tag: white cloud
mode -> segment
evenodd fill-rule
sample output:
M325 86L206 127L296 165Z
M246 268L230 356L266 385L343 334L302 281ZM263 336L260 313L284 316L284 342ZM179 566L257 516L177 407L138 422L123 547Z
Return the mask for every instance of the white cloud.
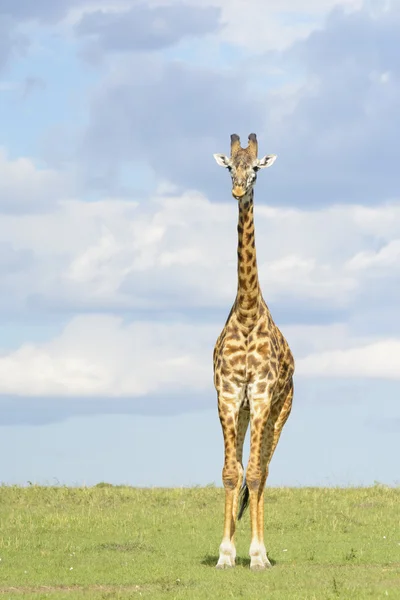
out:
M12 160L8 158L5 149L0 147L0 212L17 213L30 213L39 212L55 203L61 197L66 197L72 190L70 181L62 174L50 169L40 169L36 167L31 159L23 157Z
M372 251L366 251L359 253L350 260L347 264L347 268L350 270L366 269L371 268L377 268L381 273L381 269L386 267L395 268L400 264L400 240L398 239L390 242L379 250L374 252Z
M74 317L59 337L49 342L40 344L23 344L16 352L4 353L0 360L0 394L23 396L58 397L135 397L158 393L166 395L172 391L201 391L212 386L212 342L215 336L213 327L197 327L180 323L162 324L141 322L125 323L119 317L99 315Z
M296 377L307 378L336 378L400 379L400 337L371 334L365 327L362 332L354 331L351 322L334 323L327 325L295 325L283 327L282 330L289 343L296 360Z
M127 11L133 5L132 0L95 0L82 1L76 4L77 5L72 4L70 9L63 22L70 25L76 25L82 18L86 14L102 10L103 11L113 13L117 13Z
M345 378L347 377L396 379L400 379L400 339L387 339L378 341L362 346L345 349L340 349L311 354L297 361L296 372L299 376L314 377Z
M253 51L260 51L285 48L296 40L304 38L312 31L321 25L326 14L335 6L342 6L352 11L361 6L363 0L300 0L269 0L267 4L262 0L250 0L244 4L242 0L209 0L207 4L222 8L222 16L221 20L225 25L224 29L218 34L218 40L240 46ZM168 5L179 3L181 0L152 0L151 5ZM186 0L186 4L197 5L204 5L203 0Z
M347 13L340 10L332 11L319 31L312 32L306 40L299 41L284 53L266 53L256 60L261 70L260 81L275 82L275 91L269 96L266 131L276 153L284 158L274 191L290 203L307 202L316 206L340 201L367 204L397 195L396 132L398 128L400 87L398 65L393 57L400 24L399 3L393 3L385 13L381 2L364 2L360 10ZM273 65L282 69L281 76L273 80L266 72ZM366 168L371 162L371 151L374 155L373 168ZM285 86L283 95L279 90L280 82ZM385 153L374 150L385 147ZM374 16L374 4L377 9Z
M222 188L211 157L212 152L223 150L232 127L244 136L256 122L261 151L275 152L283 158L264 188L276 202L301 206L318 206L341 202L373 203L397 195L396 160L396 137L400 88L394 49L398 35L398 9L393 7L392 13L381 13L374 19L365 3L360 10L352 10L358 3L345 3L349 11L337 10L327 13L337 2L302 2L301 15L296 2L249 3L220 1L224 11L232 11L238 25L224 16L227 26L220 35L231 35L230 46L220 44L221 38L207 39L204 43L180 45L166 55L130 55L105 61L101 85L93 92L90 117L82 137L81 164L91 179L138 162L152 169L156 178L167 178L186 188L190 186L217 197ZM274 36L284 45L288 43L282 28L302 29L315 29L307 38L291 45L283 52L241 52L241 35L249 43L275 44ZM388 148L386 153L374 151L373 148ZM206 103L202 101L205 88L208 92ZM373 168L365 168L370 163L373 151ZM131 131L135 131L135 145L131 139ZM376 44L365 43L370 39L378 40Z
M0 360L0 395L63 398L67 397L92 398L138 398L155 394L166 396L173 394L208 392L213 391L212 376L212 349L223 323L216 325L199 324L193 325L181 322L160 323L148 322L124 322L120 317L98 315L74 317L59 336L48 342L36 344L26 343L15 351L2 353ZM296 377L359 377L400 379L400 339L377 340L362 344L350 335L345 325L323 327L291 327L284 330L296 357ZM189 396L187 406L190 411L191 401Z
M13 253L29 253L30 269L16 273L10 272L3 283L7 291L1 302L22 305L33 296L45 306L87 308L96 310L126 308L160 309L202 307L225 308L228 312L236 293L237 206L234 201L224 204L212 203L196 192L188 192L180 196L155 197L139 204L124 200L112 199L96 202L63 201L49 214L19 215L4 215L0 223L0 243L8 245L10 259L15 260ZM400 205L391 204L365 209L357 206L337 207L321 210L275 209L256 203L255 213L257 253L261 284L266 300L273 303L285 302L293 307L295 320L297 303L311 301L327 308L352 307L366 290L370 276L377 268L374 260L377 244L390 250L378 252L380 276L388 287L393 284L393 259L389 260L398 244L396 240L400 224Z
M362 6L362 0L300 0L269 0L267 4L261 0L248 0L244 6L243 0L208 0L205 6L213 6L221 9L221 21L224 25L223 30L213 37L220 42L227 42L254 51L262 51L272 49L280 49L288 46L295 41L305 37L312 31L320 27L326 14L336 6L341 6L348 10L354 10ZM72 4L64 23L75 25L86 15L100 10L110 13L125 13L137 3L132 0L95 0L82 3L79 6ZM187 5L204 8L205 4L203 0L150 0L144 3L152 7L161 6Z
M317 25L311 16L309 25L302 23L289 25L282 22L289 17L293 12L298 10L293 1L285 2L281 12L276 2L266 11L260 0L249 0L245 12L239 0L231 2L224 0L209 0L206 4L201 0L147 0L142 6L154 8L159 7L189 6L197 8L214 7L221 9L223 32L207 37L218 43L227 42L253 49L260 50L281 47L300 37L304 36ZM101 0L85 1L78 4L71 2L70 8L63 18L63 25L69 27L79 26L80 22L89 15L101 12L105 14L115 16L127 13L138 4L133 0ZM311 0L307 0L304 8L307 12L311 9L311 15L323 16L335 2L335 0L320 0L321 7ZM357 4L357 0L336 0L340 4L353 6ZM160 18L159 27L165 27L165 23ZM260 21L264 30L260 32ZM208 48L203 48L206 53Z

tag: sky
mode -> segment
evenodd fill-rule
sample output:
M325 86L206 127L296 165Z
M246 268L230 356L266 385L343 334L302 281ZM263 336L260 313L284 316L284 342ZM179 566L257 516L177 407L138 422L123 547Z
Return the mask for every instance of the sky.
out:
M2 0L0 9L0 425L1 481L6 484L93 485L101 481L138 486L222 485L223 447L212 373L212 351L236 295L237 202L231 196L229 175L215 164L212 153L229 153L230 133L238 133L245 144L249 132L257 132L260 154L278 154L274 167L260 173L255 190L256 245L261 288L272 314L288 341L296 360L294 406L272 461L268 483L274 486L399 484L400 382L400 205L398 181L400 112L400 4L394 0L138 0Z

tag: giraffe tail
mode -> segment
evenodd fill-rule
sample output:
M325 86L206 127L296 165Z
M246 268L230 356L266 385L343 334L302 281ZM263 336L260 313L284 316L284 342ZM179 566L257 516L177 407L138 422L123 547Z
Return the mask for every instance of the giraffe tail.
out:
M240 492L240 505L238 515L238 520L240 520L249 504L249 489L247 485L246 481L244 481L242 488Z

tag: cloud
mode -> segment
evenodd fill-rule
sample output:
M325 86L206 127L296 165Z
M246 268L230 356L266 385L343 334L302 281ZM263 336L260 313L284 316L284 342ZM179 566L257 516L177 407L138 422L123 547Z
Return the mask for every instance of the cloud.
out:
M82 141L82 159L86 172L96 173L136 162L150 166L159 181L169 181L182 186L215 194L227 188L228 182L222 188L223 179L211 154L228 146L232 125L249 133L262 114L262 100L253 97L246 87L246 78L242 79L239 87L237 74L196 67L176 62L165 63L157 57L128 56L125 61L114 68L107 81L103 81L94 94L91 106L90 121Z
M29 40L25 35L17 31L12 20L6 16L2 16L0 8L0 71L8 64L11 59L18 56L24 55L29 45Z
M298 361L296 371L299 375L311 377L320 377L355 378L362 377L367 378L400 379L400 339L388 339L378 341L364 346L346 349L339 349L310 355Z
M96 10L103 6L108 7L109 0L98 0L94 3L89 0L16 0L1 0L0 5L0 70L8 64L12 59L26 54L36 35L35 25L39 24L54 27L62 21L68 21L67 17L78 9L81 16L85 14L87 10ZM30 86L35 78L29 83L30 78L26 78L26 85ZM32 22L34 26L29 28Z
M16 250L13 248L11 243L0 242L0 273L3 278L5 278L10 275L13 277L17 274L21 272L27 273L34 263L32 251L26 250ZM5 279L2 280L5 284Z
M0 306L6 312L16 307L38 311L140 311L147 313L206 310L221 319L228 312L236 294L237 207L234 201L229 204L211 202L197 191L182 194L156 195L139 203L115 198L90 203L73 200L52 202L51 211L38 214L4 215L0 223L0 241L15 252L29 255L29 269L20 271L3 280L4 291ZM260 205L256 203L255 213L258 265L263 293L274 314L286 323L297 323L297 319L313 321L321 310L326 311L325 321L335 318L357 318L360 326L370 327L388 317L385 327L394 329L389 317L400 301L396 272L391 261L380 263L379 269L372 263L356 269L361 257L395 244L400 226L400 204L390 204L373 207L346 206L317 210L279 209Z
M400 268L400 239L394 239L377 250L373 251L364 251L357 254L348 262L347 267L350 270L364 270L371 269L372 273L378 276L384 276L385 268L396 269Z
M298 3L294 0L271 0L267 8L261 0L249 0L244 11L240 0L208 0L204 13L215 10L222 13L223 19L227 26L218 35L219 42L239 45L254 52L272 48L281 48L306 35L318 26L325 13L337 4L352 9L360 5L361 0L302 0L301 17L298 12ZM48 0L38 0L34 2L27 0L1 0L0 15L5 15L19 21L36 20L46 23L55 23L63 19L72 24L77 24L89 14L90 28L106 25L108 32L116 26L120 26L123 33L126 27L120 16L125 13L128 23L131 14L142 9L158 12L160 16L176 14L176 23L184 16L185 11L198 15L201 20L199 9L204 9L204 2L200 0L154 0L139 2L135 0L91 0L59 0L55 2ZM91 17L100 11L104 12L104 17ZM144 27L150 24L146 20Z
M141 50L146 51L161 50L178 42L186 37L200 36L217 31L220 27L219 20L220 11L214 7L192 7L182 3L154 8L143 2L121 12L111 11L97 11L84 14L82 18L75 28L76 33L83 38L91 40L89 48L91 47L90 53L115 51L120 52Z
M47 342L35 343L25 342L15 350L2 352L0 359L0 403L7 422L15 422L12 405L23 406L29 422L34 421L29 403L38 408L41 422L45 408L51 421L76 414L121 412L155 414L172 414L183 413L210 406L216 400L212 379L212 350L223 324L191 324L178 319L165 323L144 321L128 321L112 315L97 314L75 316L67 324L59 335ZM304 379L357 380L361 378L396 380L400 378L400 338L378 339L363 345L351 335L345 324L339 326L286 328L285 333L296 356L296 378L306 390ZM341 349L331 350L338 343Z
M29 76L31 77L26 77L23 83L23 98L25 99L37 90L42 90L46 89L47 85L45 81L41 78L35 77Z
M280 67L287 81L297 72L297 87L285 94L276 89L270 99L271 110L268 117L268 133L272 146L281 159L280 176L271 181L271 193L296 204L319 205L341 202L375 203L379 199L395 197L397 193L397 143L396 132L400 125L400 64L394 51L400 31L400 10L398 4L392 3L385 10L377 9L374 13L364 6L359 10L349 13L336 9L332 11L321 30L312 32L307 39L298 42L280 56L275 55L263 56L260 68ZM304 73L301 81L298 73Z
M2 0L0 6L0 14L13 19L17 22L23 22L33 20L37 20L43 23L48 23L53 24L60 21L66 17L70 11L78 8L82 11L91 10L96 10L102 6L109 6L109 0L95 0L95 3L88 0L57 0L57 3L52 0L35 0L35 3L28 0L19 0L16 2L13 0Z
M290 45L296 40L307 36L313 29L318 28L325 14L335 5L340 5L351 11L360 6L362 0L302 0L300 8L298 0L269 0L268 4L260 0L249 0L244 8L242 0L209 0L208 3L220 9L225 26L218 34L218 40L244 49L252 53L264 51L268 49L281 49ZM154 5L173 6L179 3L175 0L155 0ZM201 6L205 3L201 0L187 0L187 3L193 6Z
M71 397L102 398L141 397L160 392L167 395L177 390L181 393L190 390L196 392L209 389L212 382L211 367L204 362L204 347L211 338L212 328L206 327L197 328L187 324L177 323L164 324L150 323L124 323L122 319L114 316L95 315L74 317L59 337L47 343L37 344L24 343L18 350L4 354L0 359L0 394L8 396L45 397ZM209 358L210 364L212 352L210 347Z
M33 0L1 0L0 5L0 70L7 65L14 58L25 55L31 45L36 33L34 27L27 30L21 29L31 22L38 23L53 27L65 19L78 8L84 14L86 10L97 9L102 6L108 6L108 0L96 0L95 6L90 0Z
M179 186L200 189L212 199L229 198L229 183L213 163L211 153L229 149L229 134L236 130L245 139L253 129L258 133L260 153L278 153L278 160L269 173L259 178L258 194L276 205L318 206L336 203L374 203L397 196L396 132L400 125L400 72L395 50L400 29L400 11L392 4L387 11L373 14L365 7L350 12L335 8L327 18L324 26L284 51L236 61L231 69L202 68L180 62L167 62L156 56L139 58L132 55L114 63L109 73L93 93L89 125L83 136L82 162L87 172L108 171L140 162L150 168L159 181L167 180Z
M261 153L276 152L279 157L274 169L259 177L256 192L256 232L259 270L264 296L295 352L298 376L311 387L315 378L378 378L397 379L400 334L398 277L400 216L396 179L396 133L399 123L399 64L395 50L400 29L398 8L388 3L386 12L334 10L321 27L322 13L335 4L332 0L305 0L300 18L295 0L247 3L224 0L196 1L140 4L131 2L13 2L6 0L0 6L0 68L27 51L26 33L36 35L38 23L51 26L39 33L67 36L69 53L73 26L78 46L107 56L91 98L90 114L81 113L87 124L76 159L90 193L98 176L107 181L102 191L138 186L165 183L164 191L143 196L107 197L95 203L69 199L77 190L70 176L26 158L12 157L0 153L0 271L2 283L0 309L4 321L16 312L69 321L61 334L48 342L13 343L13 349L4 347L0 359L2 407L30 406L76 413L83 410L112 411L114 406L133 411L185 411L213 397L211 350L236 294L236 203L231 199L229 175L216 167L211 153L229 151L229 134L236 130L245 141L249 131L258 131ZM68 102L83 101L81 86L78 97L65 95L63 85L56 87L67 103L52 102L51 122L61 113L68 129ZM21 75L26 95L44 83L39 77ZM323 314L324 326L300 325L317 321L317 314ZM128 35L135 24L144 35ZM119 316L89 313L115 311ZM257 57L256 52L276 51Z
M57 199L68 196L73 190L72 181L65 175L53 170L36 168L32 160L28 158L8 159L5 150L0 148L0 213L36 213L55 205Z

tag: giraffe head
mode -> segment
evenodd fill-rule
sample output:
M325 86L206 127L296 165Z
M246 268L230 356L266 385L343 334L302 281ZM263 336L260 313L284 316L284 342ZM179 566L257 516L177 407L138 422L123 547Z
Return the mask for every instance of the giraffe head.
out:
M276 155L269 155L265 156L261 159L257 158L258 148L256 134L253 133L248 136L248 145L245 149L241 147L239 135L235 134L231 134L231 156L228 157L222 154L213 154L217 164L226 168L230 171L232 180L232 194L234 198L238 200L250 194L256 181L257 173L259 169L265 168L270 166L276 161Z

